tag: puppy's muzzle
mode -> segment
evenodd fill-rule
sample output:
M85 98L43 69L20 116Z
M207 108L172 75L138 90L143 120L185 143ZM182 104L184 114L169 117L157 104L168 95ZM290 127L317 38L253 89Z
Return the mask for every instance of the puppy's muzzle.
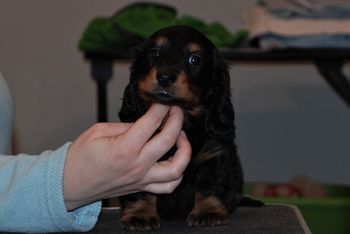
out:
M176 82L176 75L172 74L166 74L158 73L156 77L158 84L164 88L169 87Z

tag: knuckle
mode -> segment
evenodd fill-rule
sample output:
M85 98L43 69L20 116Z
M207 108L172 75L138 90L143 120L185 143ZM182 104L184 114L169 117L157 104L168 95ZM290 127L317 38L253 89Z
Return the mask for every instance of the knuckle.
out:
M130 144L126 144L124 145L119 149L118 150L118 154L119 154L123 157L130 158L130 159L136 156L136 153L134 147L133 148Z
M94 129L98 130L102 130L105 129L105 123L95 123L94 125Z
M174 167L174 168L170 170L170 177L173 179L177 179L181 177L182 175L182 170L176 167Z
M192 149L190 145L189 146L189 147L183 149L183 150L182 154L188 157L188 158L191 157L192 153Z
M176 136L173 135L175 134L167 134L163 136L162 139L162 145L169 147L170 145L170 147L174 145L175 145L176 141Z
M119 154L130 157L134 157L138 156L138 152L136 147L134 145L130 139L124 135L120 135L122 136L118 136L118 141L122 144L115 150L118 150L118 154Z
M141 165L135 165L131 174L135 181L138 181L142 179L145 173L144 172L144 167Z
M93 132L97 135L99 135L99 134L104 132L108 127L106 123L95 123L92 128Z
M170 194L171 193L175 190L176 186L171 183L168 183L165 187L163 192L166 194Z

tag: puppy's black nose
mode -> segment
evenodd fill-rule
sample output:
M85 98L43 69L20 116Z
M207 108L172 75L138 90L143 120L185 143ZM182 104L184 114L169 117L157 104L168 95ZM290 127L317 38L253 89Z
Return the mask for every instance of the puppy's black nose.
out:
M161 86L165 88L165 87L169 87L170 86L174 83L175 83L176 79L176 75L159 74L157 74L157 77L156 77L159 84Z

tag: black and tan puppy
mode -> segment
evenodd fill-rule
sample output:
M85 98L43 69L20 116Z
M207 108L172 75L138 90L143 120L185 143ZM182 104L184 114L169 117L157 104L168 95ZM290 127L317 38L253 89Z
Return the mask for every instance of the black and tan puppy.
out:
M183 181L173 193L168 195L157 195L146 193L139 193L120 197L122 207L121 224L125 229L136 230L146 230L160 227L160 218L185 217L189 226L210 226L226 224L229 219L229 213L236 208L242 197L243 178L241 165L237 153L235 142L234 110L231 102L230 79L226 64L215 47L202 33L188 26L174 26L157 31L143 44L134 61L131 68L130 82L125 90L122 108L119 115L122 122L133 122L143 115L152 103L160 103L168 105L176 105L182 108L185 116L183 126L192 147L192 156L191 161L184 173ZM164 158L171 156L173 152L169 152Z

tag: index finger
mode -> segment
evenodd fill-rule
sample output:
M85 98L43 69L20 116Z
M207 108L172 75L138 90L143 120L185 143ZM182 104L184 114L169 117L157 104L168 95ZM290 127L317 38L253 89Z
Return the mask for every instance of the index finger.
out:
M138 143L135 146L137 150L140 150L147 141L151 138L154 133L160 126L164 118L167 114L169 110L170 107L168 106L163 105L159 104L153 104L146 113L131 126L125 133L125 137L131 141Z
M145 182L148 183L160 183L169 182L175 180L181 177L189 162L191 157L191 145L187 139L186 134L182 133L179 137L176 144L177 146L177 150L172 158L167 160L158 162L154 164L148 172L145 178L147 178Z
M140 154L140 158L147 164L152 164L157 161L175 145L181 131L183 123L183 111L178 106L173 106L170 110L169 115L160 132L154 136L146 143L142 149Z

